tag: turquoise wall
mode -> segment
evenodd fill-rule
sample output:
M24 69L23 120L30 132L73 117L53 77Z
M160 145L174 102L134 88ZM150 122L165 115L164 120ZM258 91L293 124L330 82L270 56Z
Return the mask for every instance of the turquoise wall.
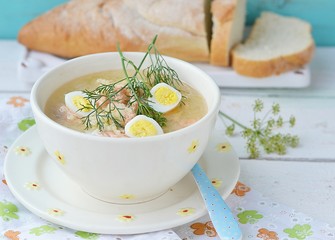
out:
M248 0L248 7L247 24L252 24L255 18L259 16L260 12L266 10L276 12L283 15L294 16L307 20L312 24L313 30L313 35L318 45L325 45L323 46L335 45L335 0ZM30 20L53 7L62 3L67 2L66 0L0 0L0 38L5 39L15 38L19 29Z
M313 31L313 36L317 44L326 46L335 45L335 0L248 0L248 7L247 24L253 23L254 19L259 16L260 12L265 11L272 11L281 14L289 16L295 16L305 20L311 23Z
M7 39L16 38L18 30L26 23L32 19L38 16L42 13L50 9L67 1L63 0L0 0L0 39Z

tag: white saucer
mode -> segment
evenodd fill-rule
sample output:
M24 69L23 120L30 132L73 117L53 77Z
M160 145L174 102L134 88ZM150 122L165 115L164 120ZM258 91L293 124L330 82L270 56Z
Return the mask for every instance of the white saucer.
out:
M7 183L14 196L27 208L35 214L51 222L70 228L83 231L108 234L132 234L156 231L175 227L192 221L206 214L205 206L191 174L188 175L161 197L145 203L129 205L120 205L108 203L95 199L83 192L81 188L65 175L52 160L45 151L36 131L36 127L33 127L19 137L9 150L6 158L4 170ZM239 177L239 159L222 133L212 136L205 153L200 162L211 180L215 182L218 190L225 199L232 191Z

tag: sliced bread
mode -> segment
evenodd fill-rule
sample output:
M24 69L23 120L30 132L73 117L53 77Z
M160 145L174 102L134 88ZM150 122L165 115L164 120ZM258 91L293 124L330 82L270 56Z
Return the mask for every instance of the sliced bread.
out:
M208 10L208 0L196 0L188 1L172 0L168 1L146 0L141 1L133 0L72 0L65 4L55 8L31 21L20 30L18 37L19 42L31 49L54 54L66 58L70 58L93 53L111 51L116 51L117 42L123 51L146 51L148 45L157 33L158 37L156 44L158 49L163 54L183 59L189 61L209 61L209 51L206 20Z
M231 50L238 42L239 44L243 37L246 12L246 0L214 0L212 3L211 8L213 28L212 29L212 37L210 46L211 50L210 61L211 64L221 66L230 66L230 60Z
M297 18L281 16L270 12L263 12L260 17L256 21L247 40L233 49L232 58L233 58L232 65L235 71L239 74L257 78L280 74L303 66L311 60L314 49L314 42L311 33L311 26L306 22Z

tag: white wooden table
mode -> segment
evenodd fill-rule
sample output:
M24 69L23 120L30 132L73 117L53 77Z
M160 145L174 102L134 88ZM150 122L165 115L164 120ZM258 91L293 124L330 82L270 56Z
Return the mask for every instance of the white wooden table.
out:
M260 192L278 202L286 204L291 207L306 214L335 226L335 48L318 48L310 67L312 76L310 87L302 89L222 89L222 110L229 115L247 124L251 116L250 111L251 105L256 98L261 98L267 106L275 102L281 105L282 113L286 116L295 115L297 119L297 125L291 132L299 135L301 143L298 148L290 149L285 156L269 155L262 155L259 160L249 159L244 147L244 140L238 136L229 139L241 160L241 181L250 185ZM14 41L4 41L0 42L0 94L17 93L24 93L29 94L30 87L20 82L17 76L17 66L23 50L20 45ZM219 128L223 126L218 123Z

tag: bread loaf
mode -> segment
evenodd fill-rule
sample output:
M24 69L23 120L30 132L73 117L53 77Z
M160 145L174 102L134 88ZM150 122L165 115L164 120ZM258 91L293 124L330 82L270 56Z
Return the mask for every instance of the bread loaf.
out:
M214 65L225 66L230 66L230 55L232 47L233 47L242 40L245 21L246 9L246 0L214 0L211 6L212 17L213 21L213 29L212 33L211 46L210 63Z
M311 27L308 23L296 18L282 16L268 12L264 12L256 22L253 27L250 34L245 43L238 45L233 51L233 63L232 63L234 70L240 74L257 78L280 74L303 66L311 60L314 49L314 42L311 33Z
M38 17L23 27L18 34L18 41L29 48L36 50L54 54L66 58L70 58L93 53L111 51L116 51L116 46L118 42L122 51L146 51L148 45L157 33L158 37L156 44L161 54L167 55L183 59L187 61L209 61L208 26L209 0L194 0L190 1L172 0L140 0L73 0Z
M307 23L296 18L280 16L276 14L267 12L263 13L253 26L251 33L244 44L240 44L243 36L246 11L246 0L112 0L72 0L67 3L55 8L31 21L20 30L18 37L19 42L31 49L49 53L66 58L70 58L93 53L115 51L118 42L122 51L145 51L155 35L159 35L156 44L161 54L171 56L193 62L209 62L214 65L225 66L231 66L240 74L253 77L266 77L302 67L311 60L314 49L314 43L311 33L311 26Z

